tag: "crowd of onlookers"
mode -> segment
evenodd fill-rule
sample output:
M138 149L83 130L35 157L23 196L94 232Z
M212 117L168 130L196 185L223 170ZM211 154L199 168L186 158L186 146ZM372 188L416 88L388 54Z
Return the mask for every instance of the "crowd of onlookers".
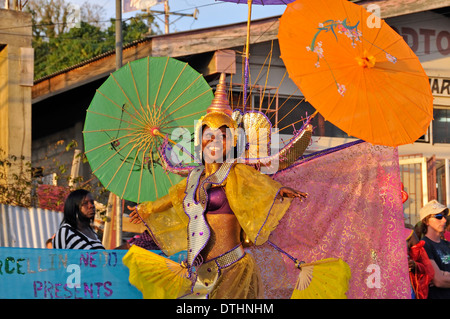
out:
M411 285L412 298L419 299L431 299L450 298L450 224L447 219L449 210L446 206L433 199L420 210L420 221L415 226L407 225L404 231L408 250L408 262ZM84 190L76 190L69 195L65 203L63 222L55 235L47 241L47 248L74 249L105 249L91 226L91 223L95 215L94 201L91 194ZM135 237L123 247L117 247L127 249L132 243L148 249L158 249L148 232L144 232L141 236Z

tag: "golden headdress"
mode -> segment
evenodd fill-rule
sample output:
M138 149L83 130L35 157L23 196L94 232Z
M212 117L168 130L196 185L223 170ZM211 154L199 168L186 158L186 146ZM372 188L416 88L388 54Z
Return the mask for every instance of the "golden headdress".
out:
M219 128L223 126L230 128L233 135L235 135L235 130L239 127L236 121L233 117L233 112L229 104L226 88L226 73L221 73L218 85L217 83L215 94L210 106L206 109L206 115L199 119L195 127L195 138L194 142L196 148L201 144L201 140L202 128L205 125L214 130ZM234 138L234 146L236 143L236 139Z
M232 117L233 112L229 104L226 88L226 83L225 81L226 77L226 73L221 73L219 81L217 85L213 100L209 106L206 111L207 114L201 119L202 125L206 125L212 129L217 129L224 125L230 128L237 128L237 123Z
M295 163L303 154L309 145L311 140L312 132L312 126L308 121L302 130L294 134L293 138L276 152L268 154L269 149L272 137L271 124L269 120L265 114L255 111L250 111L243 114L238 110L233 111L229 105L226 88L226 74L222 73L216 88L213 100L206 111L206 115L202 117L195 123L194 132L194 154L196 162L201 162L201 156L202 127L207 126L213 130L218 129L223 126L230 128L233 136L233 146L238 148L238 152L237 156L241 157L243 163L260 167L267 166L267 167L275 165L276 169L284 169ZM185 176L196 166L190 166L183 170L178 169L171 172ZM245 150L241 149L243 145L249 145ZM261 154L261 145L263 148L263 154ZM237 128L242 124L242 129ZM167 169L171 170L168 164ZM239 139L240 144L236 143Z

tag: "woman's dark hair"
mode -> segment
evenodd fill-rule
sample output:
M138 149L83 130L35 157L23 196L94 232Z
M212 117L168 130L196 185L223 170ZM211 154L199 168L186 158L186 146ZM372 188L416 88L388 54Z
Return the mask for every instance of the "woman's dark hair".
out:
M77 227L77 216L80 212L80 209L82 201L90 192L86 190L82 189L77 189L79 190L72 191L68 196L65 202L64 207L64 215L63 222L67 223L76 229Z
M423 232L425 231L425 234L427 230L426 225L424 226L421 225L423 224L420 220L414 227L414 232L420 241L423 238L424 234Z
M428 215L421 221L419 227L419 231L423 239L423 236L425 236L428 230L428 222L431 217L431 215Z

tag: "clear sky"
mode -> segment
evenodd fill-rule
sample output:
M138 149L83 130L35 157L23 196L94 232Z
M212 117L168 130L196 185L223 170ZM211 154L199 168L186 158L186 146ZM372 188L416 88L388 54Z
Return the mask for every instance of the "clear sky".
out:
M246 4L241 4L231 3L219 0L169 0L169 7L171 12L187 14L193 14L196 7L199 11L197 21L191 17L183 17L171 15L169 19L170 23L170 32L191 30L235 23L247 21L248 8ZM269 17L282 15L287 5L252 5L252 20ZM115 0L90 0L89 2L103 7L106 15L104 20L115 17ZM164 15L157 15L157 22L164 33ZM153 10L164 11L164 4L159 4L151 8ZM138 11L123 14L123 19L131 17L140 12ZM87 0L68 0L68 2L79 4L83 3Z

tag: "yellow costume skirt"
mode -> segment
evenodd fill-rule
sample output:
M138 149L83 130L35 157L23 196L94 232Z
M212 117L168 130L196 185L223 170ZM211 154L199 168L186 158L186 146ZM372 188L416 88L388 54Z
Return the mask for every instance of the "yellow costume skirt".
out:
M262 298L263 294L263 290L261 277L258 266L253 257L249 254L245 254L245 256L241 259L227 268L221 269L221 275L219 276L217 285L210 295L210 299L255 299Z
M247 254L227 267L220 268L214 260L204 262L192 276L197 279L193 283L188 277L188 269L178 263L137 246L132 246L123 259L124 264L130 269L129 282L142 292L145 299L201 298L222 299L252 299L261 298L263 294L262 282L259 269L253 257Z

